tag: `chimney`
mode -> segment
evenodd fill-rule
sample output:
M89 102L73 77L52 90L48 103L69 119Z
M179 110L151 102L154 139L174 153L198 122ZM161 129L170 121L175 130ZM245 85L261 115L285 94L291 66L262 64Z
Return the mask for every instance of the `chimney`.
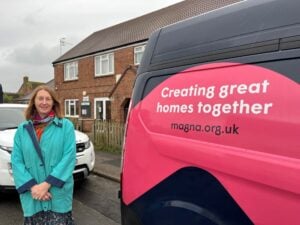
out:
M25 84L29 82L29 80L28 76L24 76L23 79L23 83Z

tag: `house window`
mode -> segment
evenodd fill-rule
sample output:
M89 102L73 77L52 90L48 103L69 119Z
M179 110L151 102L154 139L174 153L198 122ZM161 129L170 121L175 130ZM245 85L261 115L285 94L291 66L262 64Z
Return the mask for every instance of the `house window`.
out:
M78 99L66 99L65 102L65 116L72 117L77 117L79 114L79 103Z
M145 45L143 45L141 46L135 47L134 50L134 63L135 65L139 65L141 61L145 48Z
M75 62L72 62L64 64L64 79L65 81L74 80L78 79L78 61L73 61Z
M105 54L96 56L95 59L95 76L100 76L112 74L114 73L114 54L112 53L108 53L110 54Z
M102 120L110 120L111 118L111 100L110 102L109 98L97 98L96 97L94 107L95 105L95 111L94 116L95 114L95 119Z

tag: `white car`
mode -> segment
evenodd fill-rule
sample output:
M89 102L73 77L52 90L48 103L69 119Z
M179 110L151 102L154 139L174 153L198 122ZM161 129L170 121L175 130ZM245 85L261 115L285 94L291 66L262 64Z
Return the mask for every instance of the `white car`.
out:
M27 105L23 104L0 104L0 190L15 189L14 182L12 175L11 164L10 158L13 147L13 141L14 137L17 127L21 122L25 120L24 111ZM95 161L95 155L93 143L92 143L87 135L75 129L76 143L76 165L73 174L75 181L84 180L90 173L94 169Z

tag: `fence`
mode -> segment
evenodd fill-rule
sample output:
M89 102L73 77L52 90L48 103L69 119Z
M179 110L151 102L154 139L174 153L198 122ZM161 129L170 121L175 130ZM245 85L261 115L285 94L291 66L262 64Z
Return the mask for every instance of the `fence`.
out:
M120 123L107 121L103 121L95 120L93 128L93 139L94 145L98 148L103 150L110 151L120 152L122 147L123 140L124 134L124 123Z

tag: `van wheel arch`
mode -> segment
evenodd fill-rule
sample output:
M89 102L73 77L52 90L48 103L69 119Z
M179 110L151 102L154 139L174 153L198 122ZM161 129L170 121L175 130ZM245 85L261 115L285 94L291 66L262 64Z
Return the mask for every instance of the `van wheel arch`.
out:
M225 189L222 185L213 175L202 169L194 167L186 167L177 171L143 195L137 199L128 206L123 206L130 209L133 212L139 223L131 225L179 225L188 220L189 225L203 224L208 225L253 225L251 221ZM122 217L126 216L122 212Z

